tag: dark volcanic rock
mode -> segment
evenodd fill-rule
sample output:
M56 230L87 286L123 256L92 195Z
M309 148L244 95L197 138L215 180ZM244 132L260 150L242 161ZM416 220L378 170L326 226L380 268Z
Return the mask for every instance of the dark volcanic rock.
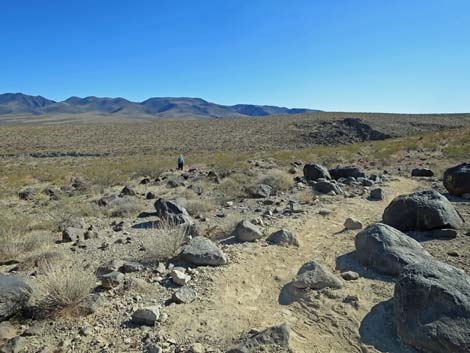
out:
M379 273L394 276L398 276L406 265L424 261L431 258L430 254L415 240L400 231L385 224L377 223L370 226L357 234L355 240L356 256L361 264L370 268Z
M407 195L397 196L386 208L383 214L383 223L387 224L402 231L422 231L446 228L460 229L463 225L463 219L457 212L454 207L444 196L433 190L428 190Z
M331 179L331 177L329 173L327 168L321 165L317 164L306 164L303 169L304 176L307 181L309 180L313 180L315 181L322 178L325 179Z
M401 274L395 286L394 299L394 313L397 332L401 341L421 351L431 353L457 353L470 352L470 277L464 271L443 263L434 261L429 261L407 266Z
M449 193L455 195L460 196L464 194L470 193L470 163L463 163L459 165L448 169L447 169L444 174L443 182L445 187Z
M163 220L170 223L175 224L182 224L187 222L190 218L189 214L186 209L178 204L174 201L161 198L155 202L155 207L157 216Z
M434 176L434 174L432 170L425 168L416 168L412 170L411 175L413 177L430 177Z
M318 192L323 194L327 194L333 191L337 195L342 193L342 190L339 185L333 182L327 181L320 181L314 185L314 190Z
M347 178L351 177L358 178L364 178L365 174L363 173L359 167L353 166L348 166L344 167L339 167L332 169L328 170L330 174L333 179L338 180L341 178Z

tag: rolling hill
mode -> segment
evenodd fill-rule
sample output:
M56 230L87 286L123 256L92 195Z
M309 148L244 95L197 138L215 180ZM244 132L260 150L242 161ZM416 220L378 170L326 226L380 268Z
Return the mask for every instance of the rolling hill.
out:
M85 114L97 116L114 116L128 118L169 119L200 118L221 118L278 115L282 114L286 115L319 111L317 110L295 108L291 109L283 107L242 104L228 106L212 103L199 98L150 98L142 102L133 102L123 98L77 97L71 97L61 102L57 102L40 96L33 96L20 93L7 93L0 95L0 115L12 115L53 116L73 114Z

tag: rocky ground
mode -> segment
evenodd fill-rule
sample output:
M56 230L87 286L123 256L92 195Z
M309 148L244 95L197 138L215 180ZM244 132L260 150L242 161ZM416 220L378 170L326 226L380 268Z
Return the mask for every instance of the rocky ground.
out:
M345 180L338 184L320 180L313 182L304 179L304 165L299 162L284 170L268 161L249 161L250 168L238 174L217 175L202 167L182 173L174 171L163 173L159 178L137 179L124 190L122 185L107 189L97 194L78 182L60 190L51 190L44 196L47 185L38 185L29 192L2 200L2 209L19 209L25 214L35 214L44 204L71 197L79 208L85 204L92 210L89 214L63 220L62 229L53 234L53 242L37 251L1 261L0 273L23 278L32 288L32 297L23 311L0 323L1 352L288 352L304 353L311 352L415 352L398 339L387 302L393 297L396 277L380 274L359 262L355 253L355 237L364 227L381 221L384 210L396 196L431 189L447 194L439 177L414 177L396 168L386 171L369 166L364 171L368 177ZM166 239L165 232L181 237L178 232L157 228L167 212L155 207L156 199L175 200L175 204L189 209L173 221L177 224L182 216L191 234L211 239L210 251L203 245L202 263L216 266L199 266L193 256L173 256L157 261L168 244L151 242L156 238ZM36 294L53 266L63 268L60 276L80 279L77 273L93 277L92 294L76 306L48 314L37 309ZM434 258L465 270L470 271L470 199L448 196L452 204L467 222L453 238L437 239L421 232L410 232ZM298 275L302 266L311 261L320 269L322 286ZM272 189L259 181L270 180ZM280 229L286 231L273 237L269 236ZM236 227L240 221L250 221L243 226ZM410 157L408 163L418 163ZM187 237L180 245L190 242Z

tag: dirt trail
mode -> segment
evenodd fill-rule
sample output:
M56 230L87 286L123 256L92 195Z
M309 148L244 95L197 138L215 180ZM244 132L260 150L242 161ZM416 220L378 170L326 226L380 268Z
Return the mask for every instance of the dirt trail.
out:
M345 282L342 290L318 293L310 292L307 297L293 300L292 291L287 284L291 281L302 264L312 259L325 265L339 277L338 267L349 266L349 253L353 251L355 231L342 232L344 220L351 216L360 220L366 225L380 220L383 210L394 196L415 191L421 184L411 179L399 179L384 187L387 193L386 200L379 202L373 202L358 198L346 198L325 206L333 212L327 216L318 215L319 208L314 208L298 219L287 219L277 225L293 230L302 245L298 248L288 248L266 245L262 243L226 245L225 250L233 261L223 269L211 272L213 283L205 298L188 305L174 305L168 308L169 320L162 328L162 332L174 337L180 337L184 333L185 338L221 344L227 344L252 328L261 328L285 322L291 327L291 346L295 353L328 353L377 352L373 347L364 347L359 338L359 328L363 319L371 310L373 306L391 297L393 293L393 283L379 282L372 275L362 273L360 280ZM358 296L359 308L342 301L348 296ZM362 269L352 268L358 272Z

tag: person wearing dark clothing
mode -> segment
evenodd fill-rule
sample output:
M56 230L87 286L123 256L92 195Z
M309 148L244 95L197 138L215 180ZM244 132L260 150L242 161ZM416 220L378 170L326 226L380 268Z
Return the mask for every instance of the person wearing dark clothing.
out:
M182 171L184 167L184 159L182 155L179 155L177 158L177 169Z

